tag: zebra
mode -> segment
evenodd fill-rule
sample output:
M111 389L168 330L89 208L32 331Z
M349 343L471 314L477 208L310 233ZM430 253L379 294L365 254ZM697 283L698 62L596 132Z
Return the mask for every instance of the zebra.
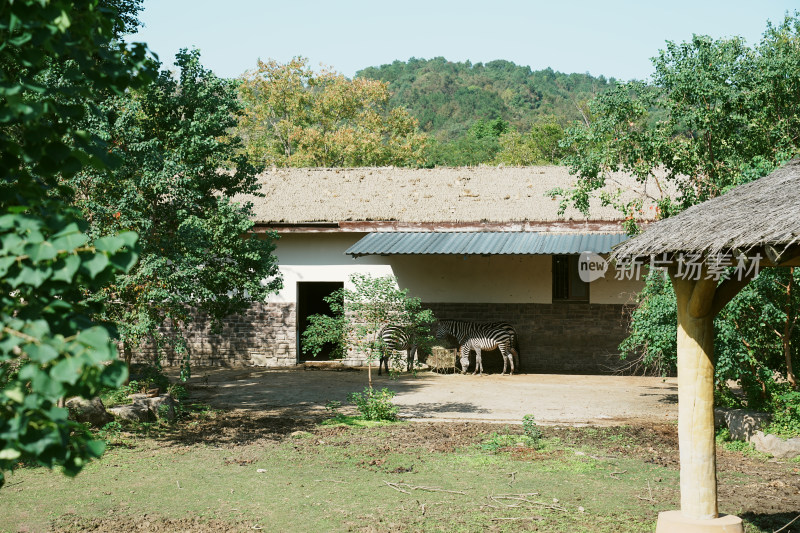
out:
M387 324L379 331L377 337L383 344L379 365L378 374L381 375L382 368L384 365L388 374L389 368L388 363L391 351L407 351L407 371L411 371L414 359L418 346L416 342L416 337L411 329L406 327L391 324Z
M500 349L504 365L502 374L506 374L506 370L510 365L510 374L513 374L515 366L519 366L518 352L516 348L517 336L515 329L510 324L501 322L487 323L478 323L454 320L440 320L437 327L436 338L442 338L449 334L456 338L460 348L462 373L466 373L469 365L469 353L474 350L476 354L476 365L474 374L481 374L483 370L481 352L485 350Z

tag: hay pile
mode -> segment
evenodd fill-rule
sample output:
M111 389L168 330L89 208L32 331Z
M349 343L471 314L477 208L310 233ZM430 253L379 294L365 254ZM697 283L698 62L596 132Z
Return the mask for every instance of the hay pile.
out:
M441 373L455 373L456 371L457 348L448 348L441 346L433 346L426 362L431 371Z

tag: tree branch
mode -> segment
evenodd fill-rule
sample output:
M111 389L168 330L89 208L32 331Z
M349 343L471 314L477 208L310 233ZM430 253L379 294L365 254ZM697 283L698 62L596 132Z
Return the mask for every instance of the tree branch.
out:
M724 306L740 292L754 277L752 272L740 280L731 278L726 280L716 288L716 292L714 296L711 311L714 315L718 314Z

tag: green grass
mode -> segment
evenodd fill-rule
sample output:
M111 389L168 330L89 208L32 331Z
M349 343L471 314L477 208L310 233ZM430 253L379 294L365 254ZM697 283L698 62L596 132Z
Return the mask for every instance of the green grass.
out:
M336 415L321 422L321 426L339 426L362 427L372 428L389 424L401 424L406 422L395 420L367 420L359 415L348 415L337 413Z
M117 519L159 520L189 518L211 521L230 531L252 531L259 528L270 531L525 531L628 532L653 531L658 511L678 508L678 471L592 445L566 445L558 438L542 438L539 450L526 446L525 435L512 435L501 429L478 437L471 443L446 452L429 450L423 438L419 446L398 446L392 432L408 435L416 431L413 423L369 423L339 415L318 429L286 431L282 438L219 443L210 432L208 440L189 441L181 431L193 431L193 425L219 421L219 428L232 427L219 412L205 412L204 419L182 422L182 428L150 428L149 433L125 433L103 458L92 463L74 480L41 468L20 469L8 477L7 486L0 490L1 531L45 531L77 514L84 521ZM615 446L633 441L612 431L588 429L592 437L608 440ZM737 484L752 481L747 478L730 479ZM751 525L747 531L761 531Z

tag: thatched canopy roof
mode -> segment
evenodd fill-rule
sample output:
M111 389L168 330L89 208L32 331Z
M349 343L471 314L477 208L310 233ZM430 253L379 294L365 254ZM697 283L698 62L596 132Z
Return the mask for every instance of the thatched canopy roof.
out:
M735 188L723 195L692 207L673 217L651 224L642 234L619 245L611 257L630 257L675 252L702 253L711 255L732 250L747 251L757 247L771 246L780 251L800 243L800 159L795 159L767 176Z
M241 196L236 199L254 203L254 221L261 224L282 223L297 224L317 222L368 221L396 221L412 223L442 223L540 221L617 221L623 218L615 208L601 205L599 200L591 200L591 217L587 217L575 209L569 209L562 215L558 215L559 202L548 197L545 192L557 187L570 188L575 182L575 176L570 175L566 167L540 166L536 167L475 167L420 169L388 168L364 168L274 169L258 176L264 197ZM623 198L645 197L645 206L641 218L653 218L654 209L647 209L654 203L646 197L659 191L645 191L643 185L624 173L613 173L608 180L607 191L625 190Z

